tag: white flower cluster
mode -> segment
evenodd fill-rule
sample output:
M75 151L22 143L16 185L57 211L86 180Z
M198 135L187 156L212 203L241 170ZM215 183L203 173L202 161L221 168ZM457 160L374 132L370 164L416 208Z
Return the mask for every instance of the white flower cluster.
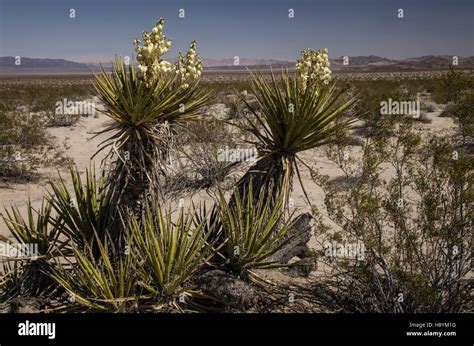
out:
M329 84L331 76L330 64L328 57L328 51L326 47L324 50L318 50L316 51L308 49L301 52L301 58L297 60L296 67L297 77L303 90L305 90L308 85L314 83L320 83Z
M160 57L168 52L172 45L172 41L168 39L163 33L164 19L160 18L151 32L143 32L142 37L143 43L137 39L134 42L136 47L137 57L139 64L138 69L139 77L148 84L156 78L161 73L165 73L171 71L174 66Z
M175 71L181 84L183 88L187 88L189 86L189 82L196 79L200 77L202 72L202 61L196 51L196 41L192 41L192 42L186 56L184 56L180 53L175 67Z
M172 45L172 41L163 34L164 19L160 18L151 32L143 32L142 37L143 43L137 39L134 41L137 58L139 63L138 68L138 76L149 85L161 74L166 74L174 71L178 75L178 79L182 86L186 88L189 82L200 77L202 70L202 61L196 51L196 41L192 41L191 45L188 52L184 58L180 52L177 63L175 65L161 58L165 54L168 52Z

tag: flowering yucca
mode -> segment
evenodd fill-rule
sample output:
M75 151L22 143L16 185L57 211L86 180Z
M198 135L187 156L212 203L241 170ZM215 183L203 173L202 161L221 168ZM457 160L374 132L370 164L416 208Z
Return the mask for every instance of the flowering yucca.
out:
M338 88L334 85L329 85L330 76L329 63L326 49L322 51L303 51L302 57L296 64L296 78L292 78L288 71L282 71L281 78L277 80L272 71L270 83L261 73L253 74L252 88L258 102L259 111L242 98L254 117L247 116L247 122L249 126L245 129L255 136L256 140L252 142L259 152L257 161L237 183L241 195L245 195L249 188L252 188L256 196L263 191L272 198L276 200L278 194L282 194L284 201L288 203L294 175L298 176L304 193L307 196L301 181L301 176L298 168L297 160L307 166L298 155L300 152L315 148L325 144L332 138L339 129L347 126L350 122L341 119L347 109L352 106L356 99L347 97L345 89Z
M151 31L142 33L143 42L136 40L134 42L139 64L137 70L134 63L126 64L119 58L112 66L112 74L101 68L101 75L96 75L96 88L98 96L106 108L101 112L115 121L97 134L110 133L111 137L102 142L99 151L109 148L109 157L115 157L114 167L108 180L113 183L112 192L117 203L139 211L143 196L156 187L158 175L163 173L162 164L168 157L170 138L174 133L174 127L197 118L201 108L208 103L209 97L208 93L198 87L198 78L201 73L202 63L196 52L196 41L192 42L188 53L175 65L161 58L171 49L172 41L163 34L164 21L162 17Z
M177 76L177 80L183 88L189 87L189 83L199 78L202 71L202 61L197 53L196 49L197 43L193 40L185 57L179 52L179 58L175 65L167 61L162 59L162 56L168 52L172 45L172 40L168 39L163 33L164 19L160 18L151 32L143 32L142 36L143 42L137 39L134 42L139 64L138 69L138 75L141 80L145 82L147 86L151 85L153 81L157 79L160 74L165 74L175 72Z
M326 47L324 50L319 50L315 51L309 49L302 51L300 60L299 58L296 64L297 78L300 85L304 91L309 84L329 84L331 77L330 63L328 57L328 51Z

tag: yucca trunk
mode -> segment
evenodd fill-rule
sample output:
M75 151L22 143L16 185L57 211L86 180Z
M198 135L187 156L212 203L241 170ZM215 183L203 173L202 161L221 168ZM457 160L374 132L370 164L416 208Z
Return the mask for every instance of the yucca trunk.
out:
M160 165L163 159L163 151L158 140L146 135L141 136L139 131L133 131L134 136L133 140L128 141L109 177L109 182L111 186L112 197L116 207L114 220L115 226L114 228L123 226L121 221L125 221L124 217L130 213L135 215L139 215L143 205L148 196L152 195L156 192L161 169Z
M239 192L240 196L247 196L250 188L252 187L254 203L258 200L260 194L263 193L267 194L266 199L270 199L271 206L274 206L278 197L282 198L284 208L288 207L289 197L292 189L293 175L293 164L295 160L294 155L288 154L279 154L275 153L267 156L261 157L244 175L237 183L236 186ZM235 206L235 195L231 195L230 206Z

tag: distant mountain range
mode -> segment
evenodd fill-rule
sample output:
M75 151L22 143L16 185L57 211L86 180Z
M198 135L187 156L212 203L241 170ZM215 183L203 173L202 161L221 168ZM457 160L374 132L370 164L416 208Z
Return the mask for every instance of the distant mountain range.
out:
M334 59L330 59L332 69L336 71L348 70L363 71L375 71L420 70L443 69L448 68L452 61L452 56L436 56L432 55L399 60L389 59L372 55L370 56L351 56L347 59L340 57ZM32 58L22 57L19 65L15 65L16 59L10 55L5 57L0 57L0 74L31 73L87 73L91 70L97 71L100 66L96 63L80 63L62 59ZM209 71L218 70L266 69L270 67L277 68L285 67L290 68L294 67L295 62L269 59L260 59L240 58L239 65L234 65L234 58L220 59L208 59L204 58L204 69ZM469 69L474 68L474 56L469 57L459 57L458 62L458 67ZM106 63L103 67L110 68L110 63ZM343 63L348 60L347 66Z

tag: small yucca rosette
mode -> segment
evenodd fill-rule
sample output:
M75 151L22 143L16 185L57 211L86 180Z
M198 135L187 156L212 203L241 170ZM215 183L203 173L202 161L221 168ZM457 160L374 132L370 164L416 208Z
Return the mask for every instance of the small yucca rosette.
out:
M301 52L301 58L297 60L296 67L297 78L303 91L307 88L308 85L313 84L319 85L322 84L329 84L331 77L330 62L329 64L328 51L326 47L324 50L315 50L307 49Z

